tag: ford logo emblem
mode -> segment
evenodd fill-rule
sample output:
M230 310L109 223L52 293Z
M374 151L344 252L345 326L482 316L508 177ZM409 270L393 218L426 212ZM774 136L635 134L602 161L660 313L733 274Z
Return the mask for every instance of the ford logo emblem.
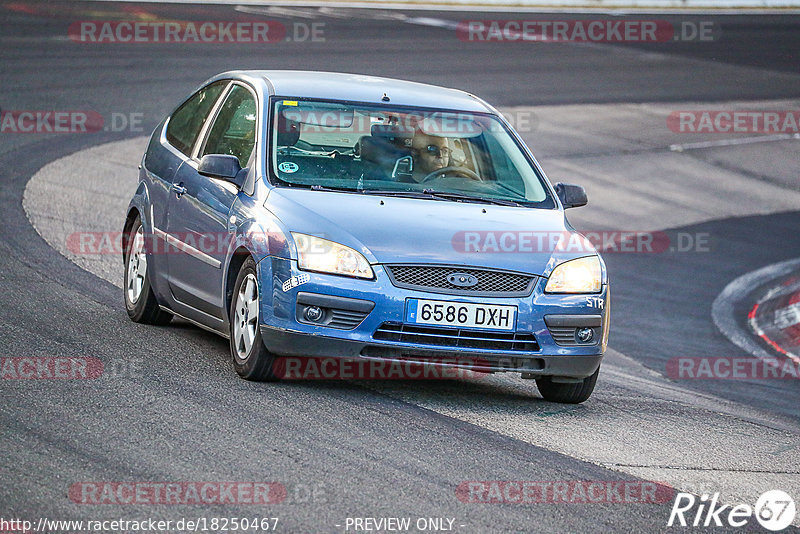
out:
M458 287L467 288L477 285L479 281L478 278L472 275L464 273L455 273L448 275L447 280L450 284Z

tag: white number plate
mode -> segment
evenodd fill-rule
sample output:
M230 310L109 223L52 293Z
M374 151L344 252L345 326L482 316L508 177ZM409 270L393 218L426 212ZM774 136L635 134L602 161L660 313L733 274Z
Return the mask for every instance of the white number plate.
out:
M480 328L500 330L515 330L517 309L515 306L503 305L495 305L415 299L407 299L406 314L406 322L410 323L453 326L471 328Z

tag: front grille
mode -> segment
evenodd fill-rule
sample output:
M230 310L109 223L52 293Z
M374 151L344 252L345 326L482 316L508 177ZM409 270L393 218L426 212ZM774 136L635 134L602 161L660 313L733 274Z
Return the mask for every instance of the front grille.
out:
M385 268L392 282L396 287L440 293L464 295L506 297L523 297L531 294L537 276L479 268L467 268L456 266L418 265L386 265ZM471 287L460 287L448 281L448 276L457 273L473 276L478 280L477 284Z
M456 348L469 348L489 350L501 350L527 352L534 352L539 350L539 345L533 333L502 332L444 327L425 326L385 322L373 333L373 338L377 340Z

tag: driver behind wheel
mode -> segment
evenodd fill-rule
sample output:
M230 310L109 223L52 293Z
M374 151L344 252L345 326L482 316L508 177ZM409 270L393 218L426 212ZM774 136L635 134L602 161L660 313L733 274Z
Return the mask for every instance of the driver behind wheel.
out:
M431 173L449 166L452 149L449 147L447 138L430 135L417 130L414 135L411 146L414 164L412 177L416 182L420 182Z

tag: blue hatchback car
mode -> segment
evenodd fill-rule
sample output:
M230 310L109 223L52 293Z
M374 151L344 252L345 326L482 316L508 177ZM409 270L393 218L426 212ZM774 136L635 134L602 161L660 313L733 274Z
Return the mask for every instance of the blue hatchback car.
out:
M141 164L138 187L130 203L124 228L125 304L132 321L166 325L175 315L230 339L234 369L245 380L283 379L286 359L335 358L337 362L413 363L427 369L467 369L480 372L519 372L524 379L534 379L545 400L581 403L593 392L608 337L610 296L605 265L595 249L567 223L563 209L587 204L582 187L549 183L537 161L505 118L480 98L461 91L404 81L350 74L294 71L239 71L220 74L207 81L156 127Z

